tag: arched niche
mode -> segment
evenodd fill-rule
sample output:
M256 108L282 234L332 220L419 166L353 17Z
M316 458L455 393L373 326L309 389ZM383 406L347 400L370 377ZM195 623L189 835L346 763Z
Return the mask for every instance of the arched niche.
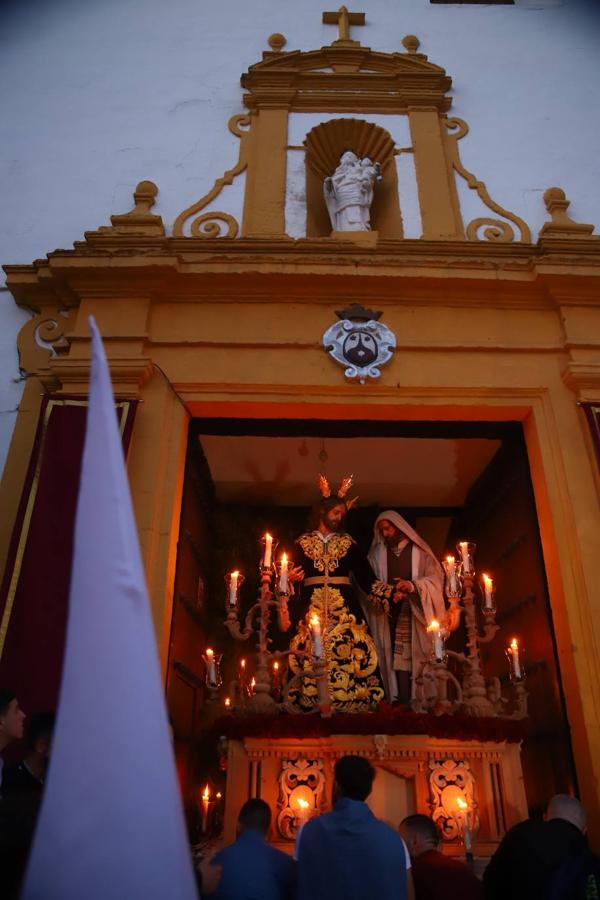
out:
M341 118L324 122L313 128L306 136L304 143L306 150L306 177L307 237L320 237L329 236L332 230L323 194L323 180L334 173L344 149L351 149L361 157L369 156L374 162L380 162L382 169L382 181L376 185L371 213L371 228L384 238L399 239L403 237L403 230L399 199L394 141L388 132L378 125L354 118Z

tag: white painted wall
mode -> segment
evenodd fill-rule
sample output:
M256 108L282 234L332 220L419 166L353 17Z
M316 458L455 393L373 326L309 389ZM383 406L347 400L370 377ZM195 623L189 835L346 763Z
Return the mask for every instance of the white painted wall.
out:
M26 264L57 247L68 247L86 231L108 223L111 214L129 210L135 183L148 177L159 185L158 211L169 226L180 212L210 189L215 179L237 161L238 141L226 128L229 117L243 111L239 75L260 58L271 32L282 31L288 39L287 49L313 49L335 39L335 28L320 23L326 0L223 0L215 4L196 0L7 0L0 6L0 262ZM515 6L432 5L428 0L366 0L350 7L366 11L367 26L353 30L353 36L374 49L398 51L403 35L416 33L431 61L444 67L453 80L454 113L468 121L472 131L461 143L462 163L485 181L493 198L528 221L535 236L546 215L541 198L546 187L557 185L567 190L574 219L600 225L600 108L597 97L600 68L600 3L592 0L519 0ZM9 424L0 431L0 465L4 457L13 409L19 398L14 340L23 316L12 309L9 295L0 294L0 333L4 351L0 357L0 420ZM232 211L240 204L240 189L231 189Z

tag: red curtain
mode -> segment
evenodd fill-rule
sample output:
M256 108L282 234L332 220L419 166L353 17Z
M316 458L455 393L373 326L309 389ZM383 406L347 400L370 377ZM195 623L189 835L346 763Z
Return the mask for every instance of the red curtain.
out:
M8 560L0 591L0 684L15 691L22 707L28 713L55 710L59 691L66 626L75 516L87 410L87 399L48 395L43 400L33 449L9 551ZM137 400L116 401L116 410L126 451L130 440Z

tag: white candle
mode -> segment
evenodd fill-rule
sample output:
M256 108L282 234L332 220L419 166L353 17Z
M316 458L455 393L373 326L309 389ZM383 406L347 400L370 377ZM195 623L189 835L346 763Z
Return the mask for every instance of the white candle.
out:
M307 821L309 817L309 803L302 798L298 798L298 824L301 828Z
M493 608L493 579L486 574L483 574L484 596L485 597L484 604L485 608L489 609Z
M217 680L216 675L216 668L214 658L214 651L209 648L206 651L206 660L208 679L212 684L215 684Z
M513 638L510 645L509 650L511 658L514 678L517 680L521 679L522 675L522 671L520 663L518 643L516 638Z
M210 791L209 786L207 783L204 790L202 794L202 820L201 829L203 833L206 833L208 828L208 819L210 799Z
M427 628L427 631L432 635L434 654L436 660L441 661L444 659L445 653L444 642L442 634L441 635L440 624L436 620L432 620L430 624Z
M469 825L468 816L468 806L467 802L460 798L457 798L457 804L459 808L459 815L462 825L463 837L466 853L472 853L472 838Z
M265 533L265 547L263 561L263 568L267 569L271 567L272 548L273 537L269 533Z
M310 618L311 634L314 654L317 659L321 659L323 650L322 645L321 623L318 616L315 614Z
M468 542L459 542L459 547L461 555L463 567L463 574L470 574L471 570L470 560L468 548Z
M279 578L279 591L282 593L288 593L288 561L286 553L283 553L281 560Z
M239 571L235 571L230 574L229 589L229 594L228 601L230 607L234 607L237 605L238 593L238 587Z
M448 584L449 590L452 595L456 595L458 592L458 585L456 573L456 562L454 556L446 556L446 569L448 580Z

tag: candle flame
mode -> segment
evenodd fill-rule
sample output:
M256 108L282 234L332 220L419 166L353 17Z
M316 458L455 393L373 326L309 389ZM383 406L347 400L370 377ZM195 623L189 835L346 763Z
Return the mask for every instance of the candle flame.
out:
M316 626L320 624L320 620L317 614L313 614L311 617L310 622L311 625Z
M485 587L491 590L493 587L493 579L489 576L487 574L483 574L482 576Z
M214 652L212 649L208 648L206 650L206 655L210 660L214 656Z
M272 536L268 533L266 533L265 536L265 541L272 541Z
M513 638L511 641L510 646L512 650L518 650L518 642L516 638Z
M231 703L231 701L229 697L226 697L224 703L225 707L228 708L230 707Z
M202 794L202 800L206 802L210 801L210 789L208 783L207 783Z
M243 657L240 661L240 667L243 669L245 669L246 663L246 661Z
M239 576L240 572L237 570L235 571L233 571L230 576L233 579L237 579Z
M298 798L297 802L300 809L304 810L309 808L309 804L306 800L302 798Z
M452 564L456 563L455 562L455 557L451 555L448 555L446 558L447 563Z
M215 798L220 800L222 798L222 794L221 792L217 792L216 796L217 797Z
M461 811L464 811L468 809L468 803L462 798L458 797L456 801L458 806Z
M251 688L254 689L256 685L256 681L254 677L253 677L251 681Z
M461 551L464 550L466 551L468 544L468 542L466 541L460 541L459 544Z
M278 661L275 661L273 664L273 670L276 671L279 669L279 665Z
M435 619L431 621L431 622L427 627L427 632L439 631L440 627L440 623L436 620Z
M281 563L285 565L287 565L288 560L287 555L285 552L282 555L281 559Z

